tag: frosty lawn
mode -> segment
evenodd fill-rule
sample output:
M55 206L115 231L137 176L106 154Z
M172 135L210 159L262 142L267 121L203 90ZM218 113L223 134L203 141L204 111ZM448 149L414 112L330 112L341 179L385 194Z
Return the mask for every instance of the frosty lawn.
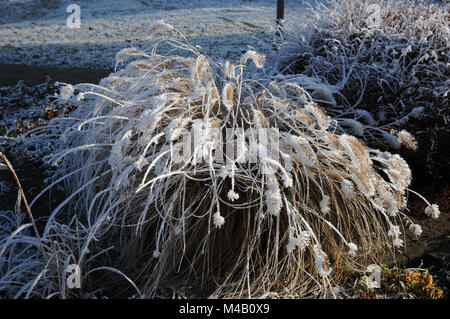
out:
M242 52L246 51L249 44L261 51L261 39L270 41L272 28L276 13L276 1L266 0L251 1L239 0L216 1L210 0L125 1L119 5L114 1L109 0L93 1L77 1L81 8L81 29L70 29L66 27L66 19L68 15L64 9L73 1L66 0L53 3L49 9L46 2L30 1L23 7L13 2L0 2L0 10L9 14L2 14L3 22L0 26L0 59L3 63L16 63L32 65L54 65L68 67L104 69L112 69L115 53L126 46L140 46L147 47L152 43L141 43L145 35L145 30L150 22L160 19L177 26L196 45L200 45L206 53L217 61L238 59ZM303 18L305 6L302 1L292 1L286 9L286 20L295 21Z

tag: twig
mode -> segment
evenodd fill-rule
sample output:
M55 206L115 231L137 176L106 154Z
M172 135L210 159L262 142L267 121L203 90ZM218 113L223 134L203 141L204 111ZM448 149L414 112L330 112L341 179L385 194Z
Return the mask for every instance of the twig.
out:
M40 248L45 258L47 263L48 263L48 259L43 245L40 236L33 216L25 195L21 184L19 179L12 165L7 158L2 152L0 152L0 156L2 157L4 162L13 175L17 184L19 188L20 195L24 202L30 219L33 225L33 228L39 243Z

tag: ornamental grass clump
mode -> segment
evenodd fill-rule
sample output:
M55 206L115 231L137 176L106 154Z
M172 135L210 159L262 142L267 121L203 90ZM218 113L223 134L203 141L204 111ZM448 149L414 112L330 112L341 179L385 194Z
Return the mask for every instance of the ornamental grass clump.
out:
M172 296L173 291L189 297L268 297L271 293L299 295L325 296L341 279L338 263L359 271L380 256L402 246L404 226L412 224L404 212L411 173L407 164L400 156L368 147L355 136L335 132L335 122L297 82L286 79L254 78L248 66L262 68L266 57L254 51L246 52L237 64L218 65L188 44L171 41L172 46L190 51L191 57L158 54L155 48L150 52L129 48L118 53L119 62L131 61L96 85L81 84L63 89L64 94L59 98L62 116L52 120L38 138L57 138L55 152L47 159L56 166L51 186L62 184L68 196L51 214L41 237L47 257L47 263L37 249L33 255L41 261L26 279L34 284L26 289L38 295L67 297L80 292L64 288L66 265L74 263L81 268L83 296L109 295L127 285L132 288L126 296L149 297ZM17 264L2 262L1 277L5 283ZM3 241L0 259L7 260L15 250ZM99 275L99 272L113 272L124 279L119 280ZM10 284L10 291L18 295L27 291L18 291Z
M405 133L404 128L418 138L420 154L415 159L419 167L433 162L432 175L447 176L450 163L442 154L446 152L449 139L448 124L450 117L449 109L450 71L450 14L448 3L430 1L331 0L312 6L299 25L289 21L280 30L276 53L269 59L282 74L299 74L321 80L328 85L334 101L321 101L323 94L316 89L312 96L325 107L328 114L337 119L344 130L350 130L373 145L398 149L402 144L416 150L415 139L410 135Z

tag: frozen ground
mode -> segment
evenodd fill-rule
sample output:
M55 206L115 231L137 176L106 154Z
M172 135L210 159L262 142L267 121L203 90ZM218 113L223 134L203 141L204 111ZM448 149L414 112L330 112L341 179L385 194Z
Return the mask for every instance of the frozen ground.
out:
M33 0L0 0L0 63L9 64L48 65L70 67L108 69L113 67L115 53L126 46L148 47L152 42L141 41L145 36L145 30L152 21L163 19L183 32L193 44L200 45L206 54L218 61L225 60L236 60L250 45L259 50L263 49L260 40L270 41L270 31L273 26L276 13L276 0L226 0L222 1L210 0L134 0L124 1L102 0L95 1L83 0L79 1L69 0L55 1ZM302 0L286 1L285 19L291 22L300 20L305 13L306 2ZM65 10L70 3L77 3L81 9L81 29L71 29L66 26L66 20L69 15Z

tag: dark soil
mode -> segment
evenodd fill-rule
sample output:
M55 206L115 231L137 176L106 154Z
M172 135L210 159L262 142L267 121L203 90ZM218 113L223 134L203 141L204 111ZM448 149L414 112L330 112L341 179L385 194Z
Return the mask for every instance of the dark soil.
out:
M33 99L30 101L19 96L17 102L12 95L7 105L0 106L0 110L4 110L0 114L0 120L10 113L6 111L12 107L22 108L32 103L36 104L46 99L45 95L52 95L56 90L54 85L48 83L55 81L72 84L83 83L97 83L112 72L111 70L78 69L70 68L48 67L37 67L33 66L0 64L0 86L15 86L17 82L22 81L24 85L19 91L23 94L28 96L33 95ZM26 151L19 149L13 145L6 145L3 141L0 145L0 151L4 152L14 167L24 189L25 195L29 203L44 187L44 180L47 176L43 175L42 163L40 160L28 155ZM64 199L64 194L54 189L49 193L43 195L35 204L32 208L33 217L37 220L38 228L42 228L45 223L45 217L56 207L58 200ZM0 197L0 211L5 210L14 210L17 198L17 186L11 173L6 170L0 170L0 181L5 181L9 187L9 191ZM42 120L45 116L43 107L42 106ZM25 208L22 203L22 210L25 214ZM26 91L27 87L35 91ZM8 94L7 90L3 93Z
M21 80L26 84L31 85L39 84L45 82L48 75L53 81L56 81L73 84L82 83L98 83L103 78L112 72L112 70L79 69L71 68L49 67L43 67L9 64L0 64L0 86L7 86L14 85Z

